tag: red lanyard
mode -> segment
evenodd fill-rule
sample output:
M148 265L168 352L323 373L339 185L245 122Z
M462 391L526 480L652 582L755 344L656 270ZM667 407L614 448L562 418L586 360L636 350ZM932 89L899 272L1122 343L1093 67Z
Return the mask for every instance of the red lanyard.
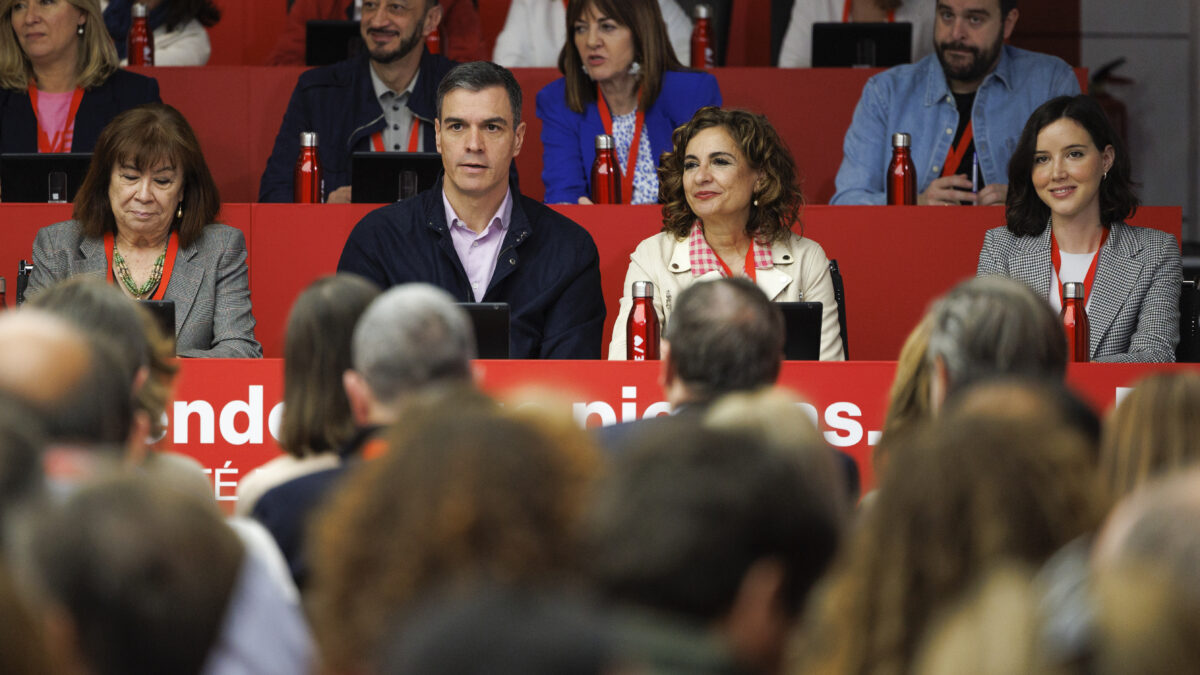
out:
M969 121L958 144L952 147L948 153L941 175L946 176L953 175L962 161L968 148L971 144L973 140L973 121Z
M76 116L84 93L82 88L76 88L72 97L66 122L62 130L56 133L52 142L47 131L42 127L38 106L38 91L35 84L30 83L28 90L37 125L38 153L50 153L69 152L71 148L67 141L69 131L72 135Z
M173 271L173 264L177 254L178 240L177 234L173 232L169 234L167 248L165 254L161 278L156 290L148 300L162 300ZM110 278L115 282L115 273L112 269L113 252L115 243L113 234L109 232L104 235L104 239Z
M744 274L752 281L756 281L756 276L754 252L754 244L751 240L744 263ZM714 251L714 255L720 264L725 276L729 278L733 277L733 273L721 257Z
M418 118L414 117L412 124L408 148L407 152L417 152L419 148L419 143L420 139L419 128L420 122ZM378 152L385 151L383 140L383 131L374 133L372 137L373 151Z
M621 193L627 204L633 204L633 185L637 162L638 151L645 113L640 109L640 88L637 97L639 104L636 114L633 135L628 153L626 165L621 171L622 189ZM597 106L605 131L609 136L613 136L613 125L611 112L602 93L597 86L598 101Z
M1085 276L1084 285L1084 291L1085 293L1084 300L1086 304L1087 294L1091 291L1101 250L1109 235L1109 228L1104 228L1101 240L1087 272ZM1062 290L1063 281L1060 272L1061 266L1061 254L1052 229L1051 232L1051 246L1052 264L1055 272L1058 276L1058 290L1060 302L1060 307L1063 303Z
M845 0L842 19L843 24L849 22L852 4L852 0ZM893 9L888 12L887 22L894 23L895 19L895 10Z

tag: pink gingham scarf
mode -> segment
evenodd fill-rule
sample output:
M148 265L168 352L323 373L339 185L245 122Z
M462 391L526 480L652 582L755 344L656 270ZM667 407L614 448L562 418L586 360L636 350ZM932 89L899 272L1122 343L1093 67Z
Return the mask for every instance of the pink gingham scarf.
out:
M697 220L694 225L687 241L692 276L698 277L711 271L716 271L724 276L721 262L716 254L704 238L701 223ZM773 267L771 243L754 240L754 269L768 269Z

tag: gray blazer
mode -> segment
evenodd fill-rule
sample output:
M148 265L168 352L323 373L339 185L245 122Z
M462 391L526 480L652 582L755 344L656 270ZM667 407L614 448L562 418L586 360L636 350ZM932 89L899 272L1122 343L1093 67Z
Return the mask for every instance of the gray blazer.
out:
M262 357L262 348L254 336L255 319L252 314L248 284L247 254L243 234L238 230L223 224L210 224L204 228L199 238L189 247L179 249L164 297L175 302L176 324L176 350L180 357ZM107 279L109 266L103 240L83 237L79 222L72 220L43 227L36 235L33 248L34 269L30 277L28 293L32 294L62 279L81 274Z
M1173 236L1158 230L1115 223L1105 244L1100 251L1093 289L1087 289L1091 360L1107 362L1174 362L1180 327L1179 302L1182 274L1180 250ZM1001 275L1023 282L1044 298L1049 298L1051 278L1050 226L1037 236L1016 236L1003 226L987 231L979 258L977 276Z

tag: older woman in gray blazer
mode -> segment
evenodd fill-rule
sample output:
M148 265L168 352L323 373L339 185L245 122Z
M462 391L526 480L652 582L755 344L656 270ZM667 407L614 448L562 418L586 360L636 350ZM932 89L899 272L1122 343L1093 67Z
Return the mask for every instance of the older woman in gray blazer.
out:
M255 340L248 285L247 256L243 234L230 226L213 224L220 207L219 195L191 127L178 111L164 104L147 104L119 114L100 134L88 173L74 202L73 219L40 229L34 242L30 294L59 280L82 274L106 278L134 298L174 301L177 354L187 357L262 357L261 345Z
M1031 114L1009 163L1006 226L987 231L979 259L977 275L1000 274L1023 282L1047 299L1056 310L1061 309L1062 283L1083 281L1090 328L1089 360L1116 362L1173 362L1179 337L1179 299L1182 275L1180 250L1173 236L1157 230L1126 225L1123 221L1134 213L1139 201L1131 186L1129 157L1099 105L1088 96L1060 97L1047 101Z

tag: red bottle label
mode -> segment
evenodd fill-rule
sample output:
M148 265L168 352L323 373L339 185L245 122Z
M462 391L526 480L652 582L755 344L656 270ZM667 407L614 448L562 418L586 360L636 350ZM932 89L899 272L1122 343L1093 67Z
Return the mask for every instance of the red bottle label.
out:
M630 313L626 328L627 348L626 360L656 360L660 358L659 324L657 315L652 306L650 298L635 298Z

